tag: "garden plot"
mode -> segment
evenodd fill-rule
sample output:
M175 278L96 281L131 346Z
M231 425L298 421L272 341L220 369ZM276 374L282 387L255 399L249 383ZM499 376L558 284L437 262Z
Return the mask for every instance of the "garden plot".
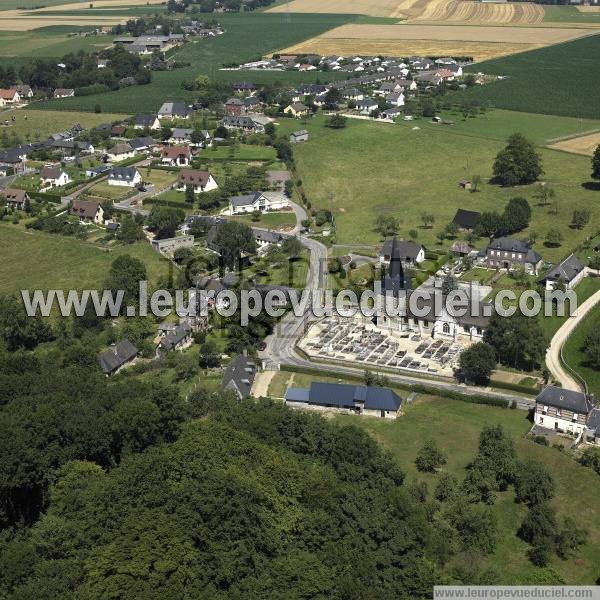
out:
M379 328L365 317L359 315L351 319L336 317L328 317L312 326L298 345L311 357L318 360L349 361L363 365L368 369L376 370L380 368L403 371L418 372L452 377L461 345L450 340L439 340L414 334L395 332Z

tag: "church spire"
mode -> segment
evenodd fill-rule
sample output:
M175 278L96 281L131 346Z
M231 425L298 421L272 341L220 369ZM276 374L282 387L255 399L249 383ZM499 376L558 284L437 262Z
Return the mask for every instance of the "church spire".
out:
M389 274L390 279L400 279L404 280L404 275L402 263L400 255L400 251L398 245L397 238L394 234L390 255L390 259Z

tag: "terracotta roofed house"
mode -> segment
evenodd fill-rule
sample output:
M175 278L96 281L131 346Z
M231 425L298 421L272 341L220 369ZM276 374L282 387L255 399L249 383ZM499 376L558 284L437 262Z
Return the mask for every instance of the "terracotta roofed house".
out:
M162 165L175 166L187 166L190 164L191 156L191 152L189 146L175 146L163 149L161 159Z

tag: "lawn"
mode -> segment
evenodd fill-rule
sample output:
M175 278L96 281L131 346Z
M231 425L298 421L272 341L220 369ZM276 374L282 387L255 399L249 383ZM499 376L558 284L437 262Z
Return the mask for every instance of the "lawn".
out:
M291 212L267 212L263 213L260 213L260 219L255 221L253 215L245 215L232 217L232 219L243 222L252 227L257 227L267 229L289 229L294 227L296 223L295 213Z
M3 259L0 263L0 293L16 293L22 289L34 290L63 289L99 289L114 259L123 254L128 254L142 260L146 265L151 286L157 282L159 276L168 274L168 261L162 259L146 241L127 246L114 246L110 250L75 238L24 229L23 227L2 223L0 227L0 255Z
M565 344L563 348L563 352L564 358L568 365L584 378L588 385L590 393L594 393L596 396L600 395L600 371L594 369L589 363L583 348L587 334L600 328L600 305L596 305L575 330Z
M0 146L6 130L8 138L8 145L13 146L13 136L16 135L23 142L35 141L45 139L49 134L63 131L78 123L85 128L94 127L101 123L116 121L126 117L121 114L98 114L83 112L18 109L6 112L0 112L0 121L9 120L9 127L0 126ZM16 121L11 121L14 115Z
M257 59L263 55L315 36L355 19L350 15L294 15L293 21L288 23L284 15L255 12L240 14L218 14L218 20L227 29L225 34L214 38L193 40L174 53L173 58L191 63L191 67L165 72L154 72L152 81L149 85L137 86L98 95L78 97L43 103L44 107L91 110L99 103L104 111L129 112L134 105L136 112L156 111L165 100L195 101L197 93L181 89L181 81L192 79L202 72L212 78L230 82L243 80L261 83L280 81L292 83L313 82L324 75L320 73L280 72L245 72L220 70L223 64ZM336 79L342 75L330 74L329 78Z
M85 192L86 198L96 198L110 200L118 202L136 194L137 189L123 186L118 186L110 185L105 179L95 184Z
M215 146L210 149L203 151L195 160L199 162L209 162L213 160L224 161L272 161L276 160L276 153L275 149L269 146L263 146L244 144L237 144L234 146Z
M298 172L313 208L332 208L337 228L337 244L377 244L382 238L375 228L375 219L381 214L389 214L401 220L399 235L407 238L411 229L418 229L417 241L432 249L446 249L453 243L449 240L439 244L436 234L450 222L458 208L482 211L501 210L510 198L520 196L528 198L532 207L531 227L515 237L526 239L532 229L539 235L535 248L548 261L557 263L597 227L598 219L597 209L598 193L581 185L589 182L590 162L587 157L573 156L543 148L539 149L545 171L544 180L552 184L557 193L558 215L553 214L552 207L538 205L533 196L535 186L524 186L512 189L484 183L476 193L459 189L458 180L479 173L486 183L491 176L494 158L504 144L498 140L462 135L449 127L419 128L362 121L348 120L346 129L332 130L324 127L324 117L314 117L306 126L311 134L311 141L294 147ZM592 210L591 225L580 231L567 227L575 208ZM561 246L553 248L544 247L546 233L558 225L564 237ZM434 227L422 228L420 217L424 211L435 216ZM478 245L483 246L486 240L479 240Z
M309 264L309 253L305 250L298 259L293 261L283 260L280 266L274 268L268 263L259 260L254 263L250 269L249 275L253 277L257 283L264 284L288 286L300 289L305 288Z
M416 454L425 439L435 439L447 458L446 470L461 478L465 476L465 467L476 453L479 433L485 425L502 424L505 431L514 441L519 458L530 457L542 461L554 476L557 488L554 503L560 517L570 515L591 532L589 542L576 557L563 561L555 557L552 566L571 584L595 583L600 556L600 503L597 493L599 481L594 471L579 466L567 455L549 447L543 447L523 437L531 426L523 411L475 405L438 398L421 398L406 409L406 414L394 422L365 418L351 420L362 426L391 451L407 474L407 480L424 479L432 491L438 476L418 473L414 465ZM499 495L495 508L502 534L495 552L487 561L502 577L504 582L513 584L536 571L525 555L529 547L516 537L515 533L525 512L525 507L514 503L514 493L510 490ZM350 417L339 417L340 421L348 422Z
M463 97L493 104L497 107L521 111L581 118L600 118L600 103L590 102L590 98L597 98L600 90L600 64L596 57L600 52L600 35L594 35L572 41L479 63L469 68L470 72L482 72L495 75L505 75L507 79L482 86L476 86L462 93Z

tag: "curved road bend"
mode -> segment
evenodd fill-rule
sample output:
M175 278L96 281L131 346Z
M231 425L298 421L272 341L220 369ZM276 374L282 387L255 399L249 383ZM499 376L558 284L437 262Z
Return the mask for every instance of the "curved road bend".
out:
M600 291L598 291L577 308L576 314L568 318L555 334L552 339L546 354L546 365L555 379L560 382L563 388L576 391L583 391L582 387L578 381L564 369L560 359L560 352L565 342L581 321L600 300Z

